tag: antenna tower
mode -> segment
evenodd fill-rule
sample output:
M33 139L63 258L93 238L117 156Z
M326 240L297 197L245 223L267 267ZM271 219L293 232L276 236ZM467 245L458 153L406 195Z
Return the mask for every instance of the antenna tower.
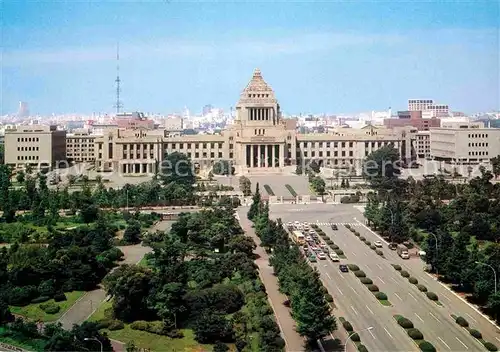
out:
M114 106L116 109L116 113L119 114L121 109L123 105L120 99L120 95L121 91L120 85L121 81L119 73L120 73L119 68L119 42L117 45L116 59L117 61L116 71L117 69L117 75L115 80L116 86L116 102Z

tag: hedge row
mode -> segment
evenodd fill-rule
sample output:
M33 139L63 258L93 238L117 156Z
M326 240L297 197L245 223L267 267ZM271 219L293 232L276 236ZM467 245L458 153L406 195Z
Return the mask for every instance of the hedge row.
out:
M366 275L364 271L360 270L359 266L358 266L354 264L347 264L348 267L366 288L375 295L376 298L380 301L386 301L390 306L390 302L388 300L387 296L384 292L380 292L378 286L372 283L374 282L369 278Z
M265 184L264 187L269 196L275 196L275 194L272 189L268 184Z
M368 240L364 237L359 235L360 234L356 231L351 229L352 232L371 249L375 251L378 255L383 257L384 255L383 251L379 249Z
M433 301L438 302L439 302L439 298L437 294L433 292L428 291L427 287L421 284L419 284L418 279L412 276L411 275L408 271L404 270L403 270L401 266L396 264L391 264L395 270L399 271L402 277L407 278L410 283L414 285L416 285L419 290L420 291L426 294L427 298L428 298Z
M486 349L493 352L498 351L498 350L497 346L492 343L489 342L482 339L482 333L479 331L475 329L469 327L469 324L467 320L461 316L456 316L452 315L453 319L454 318L456 323L462 327L468 330L471 336L472 336L481 342Z
M351 323L344 318L340 317L338 318L342 325L344 329L348 334L350 338L356 345L359 352L368 352L367 348L362 343L361 345L361 340L359 334L355 332L353 327Z
M424 340L424 336L422 332L414 327L413 322L403 316L399 315L395 315L394 317L400 327L401 326L405 330L410 338L415 341L421 351L426 352L435 352L436 350L434 346L428 341Z
M291 185L287 184L285 184L285 186L291 194L293 197L297 197L298 195Z

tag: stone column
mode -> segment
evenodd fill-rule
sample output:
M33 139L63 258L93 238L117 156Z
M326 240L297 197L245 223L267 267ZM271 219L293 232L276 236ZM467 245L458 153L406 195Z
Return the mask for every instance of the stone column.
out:
M285 145L281 144L279 146L279 152L278 156L279 160L279 167L282 168L284 167L284 146Z
M264 145L264 153L265 151L264 155L265 159L264 160L264 167L269 167L268 162L268 145Z
M254 150L253 145L250 145L250 168L253 168L254 167L253 162L254 164Z
M276 156L276 145L272 145L272 149L271 152L272 150L271 159L272 157L271 161L272 163L271 167L275 168Z

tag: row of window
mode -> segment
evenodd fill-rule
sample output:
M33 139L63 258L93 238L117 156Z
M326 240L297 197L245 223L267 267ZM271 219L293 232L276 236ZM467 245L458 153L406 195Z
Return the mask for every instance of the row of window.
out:
M39 137L19 137L21 138L17 138L17 142L39 142Z
M488 147L489 144L487 142L485 143L468 143L468 146L471 147Z
M488 134L470 134L469 133L468 138L488 138Z
M18 145L17 150L18 151L39 151L39 147L38 146L36 147L19 147Z
M469 156L480 156L480 155L484 156L488 156L488 151L469 151Z
M18 154L17 159L18 161L31 160L39 160L39 156L37 155L33 156L31 155L25 156L23 155L19 156Z
M319 151L318 153L318 157L323 157L324 155L323 151ZM330 151L326 151L326 157L330 157L331 156L331 152ZM312 151L310 157L316 157L316 155L315 151ZM342 158L346 156L346 151L342 151L341 154ZM304 157L308 157L308 151L304 151L303 154ZM336 151L334 151L333 156L336 157L338 156L338 152ZM353 157L353 151L349 151L349 157Z

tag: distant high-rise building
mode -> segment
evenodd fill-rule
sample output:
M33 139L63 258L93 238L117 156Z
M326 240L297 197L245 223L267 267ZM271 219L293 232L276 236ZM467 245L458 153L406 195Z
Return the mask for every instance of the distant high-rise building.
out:
M30 115L29 111L29 107L27 102L20 101L19 104L19 106L18 113L17 113L19 117L27 117Z
M408 111L430 111L432 114L432 116L439 117L445 117L449 115L449 106L445 104L439 104L435 103L432 99L408 99Z
M213 106L209 104L203 107L202 114L204 116L209 114L213 108Z

